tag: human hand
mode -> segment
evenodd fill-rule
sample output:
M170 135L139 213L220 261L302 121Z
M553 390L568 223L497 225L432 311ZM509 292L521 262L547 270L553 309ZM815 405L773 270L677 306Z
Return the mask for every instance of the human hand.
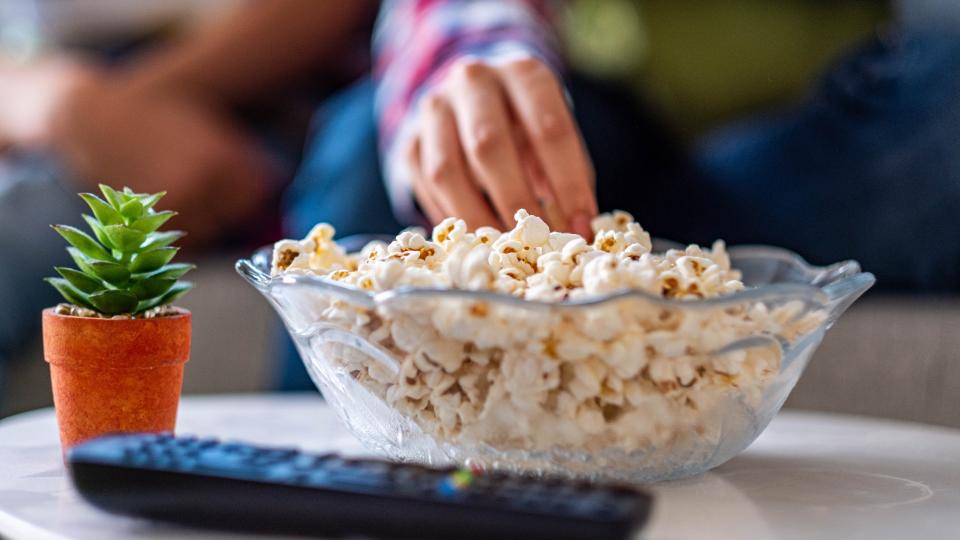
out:
M0 55L0 156L7 150L15 148L30 149L42 146L49 142L52 119L56 108L63 99L89 72L90 68L76 59L64 56L53 56L26 63L15 61Z
M545 65L535 58L525 58L494 65L470 59L459 59L421 101L416 112L415 133L404 156L413 175L413 190L428 218L435 223L447 216L461 217L472 227L488 225L509 229L516 209L542 210L556 230L571 230L587 237L591 237L590 220L597 213L592 166L556 75Z
M256 213L272 182L272 172L264 152L243 132L220 115L214 107L185 93L170 89L139 86L134 82L104 75L92 78L72 92L57 112L54 129L54 143L73 171L92 189L99 182L126 185L139 192L167 191L164 204L180 212L173 223L189 232L190 242L195 245L211 242L224 230L242 223Z

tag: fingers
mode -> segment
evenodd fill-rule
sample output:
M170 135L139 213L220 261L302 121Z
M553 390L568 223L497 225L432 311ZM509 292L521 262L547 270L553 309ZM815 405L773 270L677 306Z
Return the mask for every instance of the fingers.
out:
M484 198L479 188L470 177L463 155L456 120L450 107L442 97L432 96L424 99L422 103L421 124L420 156L423 177L429 189L442 210L448 215L456 216L465 220L469 226L473 227L498 225L498 219Z
M510 62L498 68L498 73L519 121L527 134L530 143L542 166L562 213L574 231L587 237L591 236L590 219L597 213L592 166L556 75L540 61L530 58Z
M504 94L494 73L489 67L477 62L464 62L453 68L444 90L456 119L457 132L472 176L490 198L500 222L504 225L512 225L514 213L521 207L535 212L539 207L522 170L519 157L511 135L508 109Z
M407 157L415 170L414 189L424 209L435 222L448 214L462 217L473 227L490 224L502 227L511 226L515 211L521 207L543 215L555 226L590 236L590 221L596 213L592 166L554 73L536 59L512 61L495 69L476 61L463 61L451 69L442 85L440 94L424 98L418 113L418 142L416 154ZM515 135L515 119L520 123L519 136Z
M558 207L557 198L553 191L542 165L532 149L526 135L519 126L515 126L514 137L521 156L521 161L525 172L533 191L539 202L541 210L541 216L549 225L552 230L561 231L567 231L572 230L570 225Z
M421 146L420 139L416 138L409 146L406 151L406 157L412 177L412 187L416 198L431 224L436 224L443 220L448 214L437 202L432 189L428 184L423 173L421 157Z

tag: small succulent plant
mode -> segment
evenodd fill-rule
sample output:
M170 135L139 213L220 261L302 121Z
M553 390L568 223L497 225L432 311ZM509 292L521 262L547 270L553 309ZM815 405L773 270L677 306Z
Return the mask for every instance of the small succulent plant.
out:
M169 263L180 249L170 245L186 234L181 231L157 231L161 226L177 213L172 211L157 211L153 208L166 193L146 194L136 193L129 188L118 191L101 183L100 188L104 198L91 193L80 194L94 215L82 215L93 233L93 237L74 227L63 225L51 226L71 244L67 249L78 268L55 267L61 278L45 278L68 302L106 315L135 314L171 303L189 290L193 284L177 280L196 266L191 264Z

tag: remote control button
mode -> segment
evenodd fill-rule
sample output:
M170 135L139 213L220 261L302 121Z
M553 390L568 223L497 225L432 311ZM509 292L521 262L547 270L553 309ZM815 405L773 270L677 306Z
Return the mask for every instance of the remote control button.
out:
M192 447L197 441L196 437L190 436L182 436L177 438L174 442L175 446L182 447Z
M281 448L279 449L272 449L267 451L263 455L271 457L277 459L289 459L299 454L299 452L297 449L289 448Z
M302 453L295 456L290 460L289 465L296 470L310 470L324 466L329 461L334 457L334 454L324 454L318 455L302 454Z
M202 453L197 457L193 468L196 472L220 476L251 476L257 478L263 477L266 471L251 466L243 453L235 451L225 452L220 449L213 449Z
M257 449L246 444L234 442L229 442L220 445L217 449L224 453L233 454L252 455L257 453Z
M211 448L219 444L218 440L210 438L205 439L201 439L197 441L196 446L197 450L202 450L206 449Z
M251 455L249 459L252 466L261 467L274 465L287 462L296 457L300 453L296 450L290 449L279 449L275 450L260 451Z
M322 481L327 484L335 486L346 486L368 488L386 488L394 484L387 475L368 474L364 471L342 470L329 470L322 473Z
M155 444L164 444L175 443L173 434L168 432L163 433L155 434L152 443Z
M369 474L387 477L391 475L391 468L389 464L380 462L370 461L359 462L355 467L362 474Z

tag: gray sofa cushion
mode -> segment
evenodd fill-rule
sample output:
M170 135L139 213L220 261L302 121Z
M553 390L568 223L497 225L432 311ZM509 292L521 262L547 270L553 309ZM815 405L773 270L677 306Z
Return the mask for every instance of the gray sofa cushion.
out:
M792 407L887 417L960 427L960 298L889 296L868 293L832 329L787 402Z

